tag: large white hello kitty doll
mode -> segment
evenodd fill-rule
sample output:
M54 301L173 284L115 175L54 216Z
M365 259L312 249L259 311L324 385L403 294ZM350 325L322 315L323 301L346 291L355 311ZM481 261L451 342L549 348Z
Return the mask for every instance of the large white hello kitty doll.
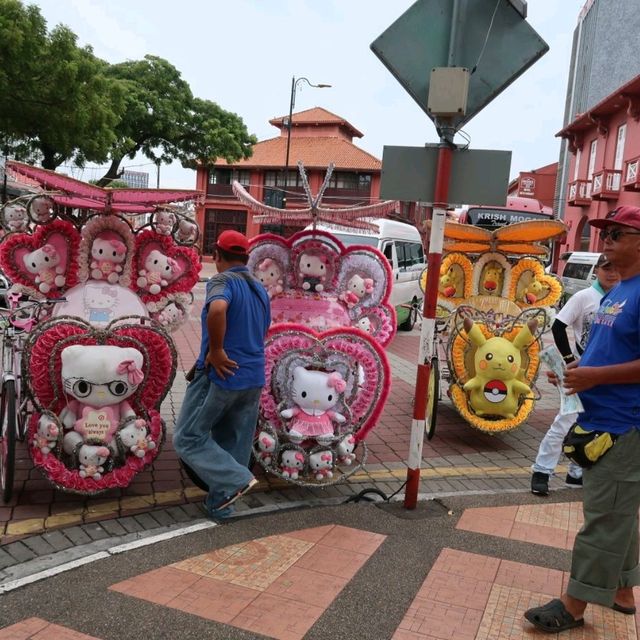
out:
M24 206L17 204L6 205L4 212L4 222L6 227L9 232L21 232L26 230L29 222L27 212Z
M91 253L91 277L96 280L106 280L112 284L118 283L126 256L126 246L122 241L115 239L108 239L96 237L92 244Z
M29 273L35 274L35 282L40 292L47 293L57 286L59 288L65 286L66 280L63 267L60 264L60 256L54 246L50 244L45 244L40 248L23 256L23 262L26 268Z
M325 256L306 253L301 253L298 265L299 277L303 290L308 291L323 292L328 270L328 261Z
M127 400L138 388L144 379L142 369L144 356L135 348L106 345L70 345L61 351L61 375L63 387L67 402L59 416L64 428L63 449L68 454L73 454L79 444L87 441L111 445L116 431L122 422L131 418L136 418L135 412Z
M176 217L174 213L164 210L160 210L155 213L154 220L154 228L157 233L161 235L171 235L172 232L176 223Z
M346 291L342 292L339 297L347 306L349 308L351 308L361 301L362 298L373 292L374 279L368 278L364 278L358 274L354 274L348 281L347 284Z
M258 278L265 288L270 298L283 293L283 272L279 264L271 258L265 258L258 264L254 275Z
M299 443L308 438L312 438L321 443L330 442L334 436L333 422L342 423L346 421L345 416L333 410L346 386L346 383L339 372L328 373L320 371L310 371L301 366L296 366L293 372L293 380L291 390L291 397L296 406L280 411L282 418L292 419L289 429L289 437L292 442Z
M137 280L137 286L141 289L147 290L150 294L157 294L165 287L175 280L183 272L177 261L167 256L157 249L153 249L149 253L145 261L143 269L139 270L139 276Z

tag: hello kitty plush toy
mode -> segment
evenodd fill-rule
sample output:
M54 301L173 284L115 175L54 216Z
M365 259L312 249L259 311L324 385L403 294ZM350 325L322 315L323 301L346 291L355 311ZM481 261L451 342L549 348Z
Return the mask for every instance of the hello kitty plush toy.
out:
M112 284L118 283L120 275L123 270L122 264L125 260L126 256L126 245L121 241L114 239L109 240L97 237L93 242L91 252L92 258L91 265L91 277L96 280L106 280Z
M23 256L23 260L26 270L35 275L35 283L38 287L39 291L46 294L53 288L57 287L59 288L64 286L66 282L66 278L63 274L64 270L60 265L60 257L55 247L50 244L45 244L40 248Z
M100 480L104 471L104 465L110 454L110 450L104 446L98 446L83 444L78 451L79 471L80 478L91 478L95 480Z
M324 290L324 285L327 275L327 270L328 262L326 256L306 253L301 253L299 261L299 277L302 283L303 290L321 292Z
M312 473L317 480L329 479L333 477L333 454L328 450L322 450L311 454L309 457L309 465Z
M48 454L56 445L60 431L59 426L46 415L42 415L39 420L37 430L33 440L32 445L40 450L44 454Z
M121 442L127 452L129 451L137 457L143 458L147 452L156 448L156 444L148 434L145 420L141 419L136 419L118 431L118 435Z
M344 423L347 419L341 414L332 410L340 398L340 394L346 389L346 383L339 372L328 373L320 371L310 371L301 366L297 366L293 371L293 381L291 389L291 396L296 406L281 411L280 415L287 419L292 418L288 434L292 442L299 443L308 438L313 438L320 443L326 443L332 441L334 434L333 422Z
M63 389L68 401L58 416L64 428L63 449L67 454L72 455L78 446L88 440L110 445L120 424L136 415L128 400L132 396L144 379L142 353L135 348L106 345L71 345L61 350L61 374Z
M181 323L184 318L184 311L178 307L175 303L171 302L163 308L157 317L157 321L164 326L167 326Z
M363 278L358 274L354 274L347 283L347 290L339 295L339 299L341 300L350 308L356 305L364 296L373 292L374 279L368 278Z
M14 205L7 205L4 210L4 221L6 229L10 232L21 232L26 230L28 225L28 217L26 208L20 205Z
M149 253L146 259L144 268L139 271L139 277L137 280L137 286L141 289L143 289L154 295L160 293L161 289L167 286L181 274L182 270L180 266L174 259L167 256L157 249L153 249Z
M336 451L339 463L347 465L351 465L356 457L354 453L356 442L355 443L355 437L351 434L343 438L338 444L336 448Z
M277 262L270 258L266 258L258 264L255 274L267 291L270 298L280 294L283 292L283 272Z
M176 216L172 212L164 210L160 210L155 213L154 220L154 227L156 232L161 235L171 235L176 222Z
M298 479L301 472L304 466L305 458L301 452L296 450L286 450L282 452L280 466L280 470L283 477L294 479Z
M374 332L374 328L369 317L365 316L359 319L355 325L356 328L360 329L366 333L370 334Z
M197 238L198 232L197 224L187 219L183 218L178 222L178 228L175 235L175 240L182 244L193 244Z
M269 465L271 464L277 443L274 437L266 431L262 430L257 437L256 443L258 450L257 456L264 464Z

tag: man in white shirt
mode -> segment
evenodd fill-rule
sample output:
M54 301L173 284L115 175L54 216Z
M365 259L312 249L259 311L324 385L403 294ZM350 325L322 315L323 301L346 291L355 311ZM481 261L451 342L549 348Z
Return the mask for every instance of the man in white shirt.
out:
M593 318L600 305L601 297L621 280L614 266L601 254L596 264L595 270L596 280L592 286L573 295L557 315L552 326L552 331L555 343L567 364L578 358L584 350ZM557 414L540 444L537 456L532 468L531 493L540 496L547 496L549 492L549 478L553 474L561 454L564 437L575 422L577 413L563 415ZM565 481L569 487L582 487L582 468L571 461ZM566 330L568 326L572 328L575 342L572 349Z

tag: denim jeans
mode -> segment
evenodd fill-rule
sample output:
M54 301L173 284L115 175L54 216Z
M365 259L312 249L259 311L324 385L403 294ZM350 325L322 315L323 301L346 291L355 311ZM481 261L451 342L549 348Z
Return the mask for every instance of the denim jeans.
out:
M205 370L200 370L187 388L181 411L175 426L173 441L176 452L210 488L205 502L208 512L215 517L225 517L231 514L231 509L220 510L216 513L216 508L247 485L254 477L248 468L258 416L261 387L239 390L224 390L209 380Z
M550 426L546 434L540 444L537 456L535 462L532 466L533 471L552 475L562 453L562 444L565 436L576 420L577 414L572 414L562 415L558 414ZM569 475L575 478L582 478L582 468L573 462L570 462L568 470Z

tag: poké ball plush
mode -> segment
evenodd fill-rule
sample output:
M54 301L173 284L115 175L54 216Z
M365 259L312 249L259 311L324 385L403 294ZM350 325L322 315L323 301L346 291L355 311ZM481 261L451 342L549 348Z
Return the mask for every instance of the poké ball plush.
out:
M48 415L42 415L39 420L35 436L32 442L32 445L40 450L44 454L48 454L56 445L60 431L58 426Z
M337 458L339 463L347 465L351 465L355 459L355 455L354 452L356 444L355 437L350 433L339 442L336 448Z
M177 278L182 272L180 265L174 259L167 256L157 249L153 249L149 253L145 261L143 269L139 270L139 276L137 280L137 286L141 289L145 290L154 295L160 293L161 289L167 286Z
M143 458L147 452L156 448L156 444L149 435L147 429L145 420L141 419L137 419L130 422L118 432L119 438L126 452L130 452L137 457Z
M128 401L144 380L142 353L135 348L106 345L70 345L61 351L61 378L67 401L59 416L64 429L63 448L66 453L71 455L79 444L87 440L97 441L110 444L120 423L130 418L136 418L135 413Z
M192 221L183 218L179 221L177 230L175 236L176 241L182 244L192 244L197 240L198 230L197 224Z
M269 465L271 464L277 444L276 440L271 434L266 431L260 431L256 440L256 444L258 451L258 457L264 464Z
M10 232L21 232L26 230L28 225L28 215L25 207L21 205L14 204L5 206L3 214L5 227Z
M291 389L291 397L296 406L280 411L282 418L291 419L288 435L290 440L295 443L299 443L311 437L320 443L327 443L334 439L334 431L333 422L344 423L347 418L333 409L340 399L340 395L346 388L346 383L339 372L330 373L312 370L308 370L301 366L296 366L293 371L293 379Z
M81 478L91 478L95 480L100 480L104 471L104 464L110 456L110 450L104 446L98 446L83 444L78 450L79 474Z
M347 290L339 295L339 299L346 303L348 308L351 308L357 304L363 298L367 295L373 293L374 283L372 278L364 278L358 274L354 274L347 282Z
M298 267L301 284L303 290L308 291L323 292L328 270L328 260L326 256L307 253L301 253L299 260Z
M171 235L176 222L176 217L174 213L164 210L160 210L155 213L154 220L154 228L157 233L161 235Z
M277 262L270 258L265 258L258 264L254 275L258 278L265 288L270 298L283 293L283 271Z
M309 465L312 475L318 480L328 479L333 477L333 455L331 451L327 450L323 450L312 453L309 457Z
M24 265L28 272L35 275L35 282L38 287L39 291L46 294L53 288L57 287L59 288L65 285L66 279L63 274L64 270L60 265L60 257L54 246L50 244L45 244L40 248L23 256Z
M291 449L282 451L279 468L282 476L286 478L297 479L304 468L305 460L304 454L299 451Z
M476 345L477 349L474 355L475 376L464 384L463 389L468 395L470 406L478 416L500 416L504 418L513 418L518 411L520 395L531 395L531 389L527 384L518 378L522 362L522 352L534 339L534 334L538 322L534 319L522 327L512 342L505 338L495 336L487 339L471 318L467 317L464 321L464 327L472 344Z
M536 279L533 279L522 292L522 301L529 304L534 304L542 295L543 289L544 287L542 283Z
M125 260L126 256L126 245L121 241L114 239L109 240L98 237L92 242L91 254L92 258L91 265L91 277L96 280L106 280L112 284L118 283L120 275L123 270L122 264Z

